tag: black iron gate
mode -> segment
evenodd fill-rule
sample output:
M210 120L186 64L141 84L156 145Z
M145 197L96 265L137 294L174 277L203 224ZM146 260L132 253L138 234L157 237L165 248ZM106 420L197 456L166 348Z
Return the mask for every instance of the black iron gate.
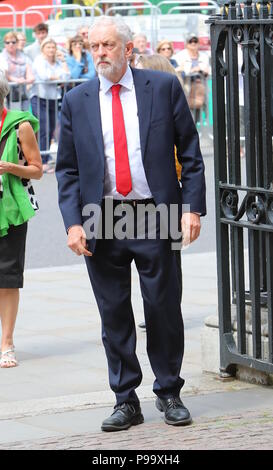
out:
M273 374L273 167L272 144L273 26L273 2L245 0L243 5L234 1L223 1L222 14L210 17L211 34L213 97L217 235L217 255L220 341L220 367L222 372L234 374L238 364Z

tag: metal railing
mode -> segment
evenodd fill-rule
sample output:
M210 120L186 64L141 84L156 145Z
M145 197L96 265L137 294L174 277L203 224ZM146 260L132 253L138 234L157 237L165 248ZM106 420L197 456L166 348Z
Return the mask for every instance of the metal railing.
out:
M70 79L59 81L35 81L32 85L28 85L15 83L9 83L10 87L10 92L7 98L7 107L10 109L28 110L33 112L40 121L40 130L37 136L40 150L42 156L50 156L54 162L58 147L59 133L59 121L61 104L63 96L67 91L81 83L86 82L88 79ZM204 86L205 95L201 104L200 101L200 93L198 96L199 102L196 101L195 91L191 92L191 86L184 86L185 93L190 105L193 116L200 136L208 137L212 135L212 118L209 108L211 77L203 77L202 82ZM33 98L40 95L38 88L39 85L56 86L56 97L54 100L44 99L35 99L33 102ZM31 108L35 105L35 109Z
M79 10L81 13L81 17L85 19L86 13L85 15L85 10L81 5L71 4L68 4L64 5L34 5L26 8L22 13L22 31L25 32L26 28L26 15L30 13L33 13L33 10L45 10L56 11L56 13L61 10L62 11L74 11Z
M35 81L34 83L36 90L39 85L56 86L56 99L39 98L39 92L34 94L32 85L18 84L13 82L9 83L10 88L10 92L6 100L6 104L9 109L16 109L26 111L31 111L38 119L40 123L40 129L37 135L38 143L43 160L49 159L53 164L55 161L55 157L57 152L59 136L59 125L61 104L63 95L69 90L81 83L87 81L87 79L68 79L70 80L54 81Z
M273 373L273 172L272 145L273 112L272 100L273 46L273 2L260 1L259 10L255 1L246 0L243 8L234 1L225 1L221 15L210 17L213 97L216 215L218 288L220 344L220 365L222 373L235 374L237 365L245 366L269 373ZM239 78L242 70L243 102L240 102L240 89ZM242 51L243 67L238 66L238 52ZM245 141L244 150L242 146L242 133Z
M163 0L157 4L158 9L162 12L162 7L166 6L170 6L169 11L168 9L167 14L171 14L171 13L180 11L195 12L200 12L198 13L207 12L215 12L215 13L219 11L219 6L217 2L213 0L207 0L204 5L198 0L182 0L178 1L174 0Z
M120 12L124 11L128 12L136 10L150 10L150 43L152 48L155 49L158 41L157 28L157 13L161 14L157 7L150 2L146 0L140 0L136 1L136 4L132 5L127 0L123 0L124 5L115 5L113 0L108 0L103 4L114 4L114 6L105 9L105 15L110 15L114 12Z
M8 16L12 15L13 17L13 28L15 32L17 28L16 15L16 11L14 7L12 5L8 4L0 4L0 8L3 9L7 9L10 11L6 12L0 12L0 16Z
M49 4L47 5L33 5L28 7L24 10L15 10L14 6L8 3L0 4L0 9L7 9L10 11L0 12L0 16L8 16L13 15L13 30L16 31L18 27L18 17L21 16L22 18L22 29L25 34L26 27L26 16L30 14L35 14L39 15L43 22L45 21L45 17L41 11L55 11L56 13L60 11L80 11L82 17L86 16L85 10L93 10L93 7L85 7L81 5L76 4L56 5Z

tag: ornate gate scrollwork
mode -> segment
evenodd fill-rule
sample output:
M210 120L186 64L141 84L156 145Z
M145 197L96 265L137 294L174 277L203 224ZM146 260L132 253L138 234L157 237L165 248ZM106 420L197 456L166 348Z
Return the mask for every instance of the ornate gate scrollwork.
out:
M215 183L217 249L220 349L220 371L235 375L237 364L273 374L273 151L273 0L244 0L244 3L234 0L218 0L223 6L221 15L212 16L209 20L211 27L211 49L213 96ZM261 326L261 318L267 318L267 336L264 335ZM231 312L235 312L237 333L233 332L234 318Z

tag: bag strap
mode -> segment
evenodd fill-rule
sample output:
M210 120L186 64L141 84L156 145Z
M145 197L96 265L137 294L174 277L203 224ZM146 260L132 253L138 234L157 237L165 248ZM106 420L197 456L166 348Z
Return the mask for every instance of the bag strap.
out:
M83 52L82 54L84 62L84 68L87 68L88 70L88 63L87 56L86 52Z
M0 160L2 156L5 148L6 143L8 138L8 134L6 134L2 139L0 143Z

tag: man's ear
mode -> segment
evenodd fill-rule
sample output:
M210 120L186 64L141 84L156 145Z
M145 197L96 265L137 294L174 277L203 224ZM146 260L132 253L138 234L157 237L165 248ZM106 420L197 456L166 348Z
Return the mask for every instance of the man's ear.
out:
M133 43L134 42L130 41L126 43L125 49L125 53L127 60L130 56L131 58L133 48L134 46L133 47Z

